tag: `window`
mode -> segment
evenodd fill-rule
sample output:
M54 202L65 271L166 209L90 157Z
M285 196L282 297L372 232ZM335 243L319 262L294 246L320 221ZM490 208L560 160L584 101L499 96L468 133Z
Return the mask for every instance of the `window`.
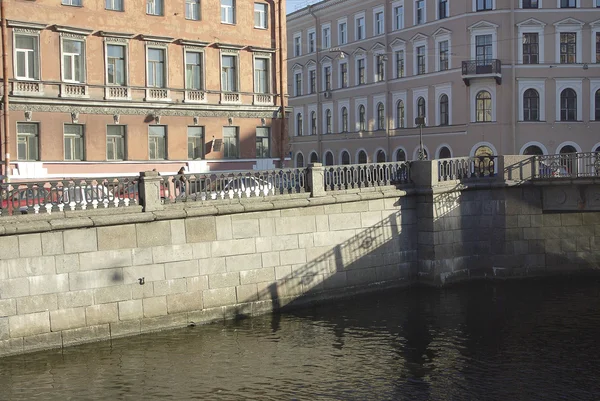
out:
M576 33L572 32L567 32L563 33L560 33L560 64L572 64L576 63Z
M166 87L165 76L166 78L165 63L165 49L150 48L149 47L147 51L148 55L148 86L151 87L163 88Z
M312 111L310 116L310 120L311 126L310 135L316 135L317 133L317 119L316 112L314 111Z
M575 91L571 88L567 88L562 91L560 97L560 103L561 107L560 110L561 114L560 117L560 121L577 121L577 95Z
M449 15L449 4L448 0L439 0L438 7L438 18L441 19L447 18Z
M356 25L356 40L360 40L365 39L365 20L364 16L360 17L357 17L355 21Z
M561 0L560 5L561 8L576 8L576 5L577 1L575 0Z
M200 159L204 158L204 127L200 126L189 126L187 130L188 159L193 160Z
M396 153L396 161L406 161L406 154L404 150L402 149L398 149Z
M123 0L105 0L105 6L106 10L121 11L123 11Z
M539 8L538 0L523 0L522 7L522 8L527 9L535 9Z
M600 63L600 32L596 32L595 39L595 52L596 56L595 61L596 63Z
M338 43L339 45L346 44L347 42L347 23L345 22L340 22L338 25Z
M62 0L61 4L63 5L76 6L82 6L82 0Z
M303 123L302 114L300 113L298 113L296 117L296 122L297 136L303 136Z
M595 4L596 8L600 8L600 0L595 0Z
M379 11L375 13L374 18L374 25L375 35L380 35L384 33L384 13L383 11Z
M343 151L341 157L341 161L342 165L349 165L350 163L350 155L347 151Z
M385 130L385 111L383 103L379 103L377 106L377 129L380 130Z
M186 69L185 73L186 83L186 89L191 90L203 90L203 72L202 57L202 53L198 52L185 52Z
M348 64L346 63L341 63L340 66L340 88L344 88L348 87Z
M148 136L149 140L149 160L161 160L166 159L166 126L151 125L149 128L149 132Z
M523 98L523 121L539 121L539 108L540 102L539 93L534 89L529 89L524 92Z
M254 63L255 75L254 79L255 89L255 93L269 93L270 89L269 70L269 64L270 60L267 58L255 58Z
M34 161L39 160L39 125L35 123L17 123L17 160L22 161Z
M122 125L107 125L106 142L106 160L110 161L125 160L125 133L126 127Z
M493 0L476 0L476 11L481 11L492 10L493 8Z
M342 127L341 132L348 132L348 109L344 106L342 109ZM597 95L596 102L598 108L599 103L598 98L600 91L599 91ZM598 114L598 110L597 108L597 112Z
M189 20L200 20L200 7L199 0L185 0L185 18Z
M491 34L487 35L476 35L476 66L486 66L491 64L493 55L492 39L492 35Z
M523 64L539 64L539 37L538 33L523 33Z
M417 0L415 3L415 25L425 24L425 1L423 0Z
M596 121L600 121L600 89L598 89L595 94L595 119Z
M396 78L401 78L405 76L404 63L404 50L400 50L395 52L396 64Z
M424 98L423 97L419 97L417 101L417 116L420 117L426 117L426 103Z
M444 40L444 41L439 42L439 67L440 71L444 71L449 69L449 44L448 40Z
M295 36L294 39L294 56L301 56L301 37L299 36Z
M332 114L330 109L327 109L325 114L326 116L326 133L328 134L332 133Z
M449 125L449 100L447 95L443 94L440 98L439 106L440 108L440 125L444 126Z
M439 151L439 159L444 159L451 158L451 152L449 148L445 146L443 146Z
M85 50L84 42L80 40L62 39L62 47L63 63L62 67L63 77L63 81L68 82L75 82L80 83L85 81Z
M365 107L362 105L360 105L359 108L359 129L360 131L364 131L366 128L366 116Z
M334 162L333 156L332 152L328 151L327 151L325 155L325 163L323 163L327 166L332 166Z
M383 150L379 150L376 155L376 162L379 163L385 163L386 161L386 155L384 151Z
M523 151L523 155L533 156L536 155L542 155L544 154L542 149L538 146L534 145L530 145Z
M259 28L266 29L268 26L268 5L264 3L255 3L254 8L254 27Z
M365 151L361 150L358 155L358 163L361 164L365 164L368 162L367 155Z
M238 127L223 127L223 158L235 158L239 157L238 150Z
M384 81L385 77L385 56L383 55L377 55L376 58L377 69L376 76L378 82L380 82Z
M394 17L394 29L396 30L400 30L404 28L404 9L402 5L394 7L393 11Z
M270 127L256 127L256 158L270 158Z
M308 32L308 52L311 53L315 52L316 50L316 32L312 31L310 32Z
M235 24L236 15L235 10L235 0L221 0L221 22L229 24Z
M314 152L312 152L310 156L310 163L318 163L318 155Z
M300 72L294 74L295 80L295 96L301 96L302 94L302 73Z
M490 93L487 91L480 91L476 97L476 122L492 122L492 101Z
M325 88L324 89L325 91L329 91L332 89L331 82L332 75L331 74L331 66L325 66L323 70L324 74L324 84Z
M309 92L310 94L314 94L316 91L316 70L310 70L309 73Z
M329 49L331 46L331 30L329 26L326 26L322 28L322 48L325 49Z
M358 83L360 85L361 85L366 83L365 77L366 79L365 72L365 59L358 59L357 62Z
M64 124L64 159L67 161L77 161L84 160L84 147L83 136L84 134L83 125L71 124Z
M237 74L236 67L237 61L236 56L224 55L222 57L222 64L221 79L222 91L227 92L234 92L238 90L237 83Z
M111 85L117 85L122 86L126 85L126 61L125 57L126 47L121 45L109 44L107 46L107 83Z
M396 105L397 113L396 129L397 128L404 128L405 126L405 108L403 100L399 100Z
M301 168L304 167L304 158L302 153L298 153L296 159L296 166L297 168Z
M417 48L417 75L425 74L426 70L425 61L426 54L425 53L425 46L420 46L418 47Z
M18 79L35 80L39 79L39 36L15 34L15 39L15 77Z
M163 16L163 0L146 0L146 13L149 15Z

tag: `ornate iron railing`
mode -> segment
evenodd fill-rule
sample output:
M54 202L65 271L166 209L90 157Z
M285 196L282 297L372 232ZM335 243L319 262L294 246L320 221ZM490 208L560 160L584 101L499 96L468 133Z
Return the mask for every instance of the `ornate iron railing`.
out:
M307 169L277 169L275 170L247 171L205 173L162 176L161 189L161 196L166 203L184 201L209 201L213 200L256 197L265 197L290 194L306 193Z
M138 177L122 178L71 179L52 181L4 183L0 184L0 215L51 213L55 211L80 210L116 207L125 207L139 204Z
M348 165L325 166L324 182L326 191L330 191L371 187L376 187L390 185L401 185L410 183L410 166L409 162L391 162L387 163L360 164Z
M487 59L483 60L472 60L462 61L462 75L474 75L501 74L501 60L497 59Z
M539 179L560 178L573 178L596 177L600 177L600 152L587 152L583 153L572 153L549 155L544 155L534 156L534 177Z
M437 161L438 165L438 181L441 182L456 180L491 178L496 177L497 173L497 164L496 166L497 156L476 156L474 157L465 157L445 159L441 159Z

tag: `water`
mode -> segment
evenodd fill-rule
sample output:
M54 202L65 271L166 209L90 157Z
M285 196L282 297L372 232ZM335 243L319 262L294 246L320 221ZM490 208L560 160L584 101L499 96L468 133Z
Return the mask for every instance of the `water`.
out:
M200 399L208 400L600 400L600 279L562 279L558 280L531 280L504 283L476 282L441 290L419 288L392 290L283 314L151 334L108 342L0 359L0 399L87 400L91 399L174 400Z

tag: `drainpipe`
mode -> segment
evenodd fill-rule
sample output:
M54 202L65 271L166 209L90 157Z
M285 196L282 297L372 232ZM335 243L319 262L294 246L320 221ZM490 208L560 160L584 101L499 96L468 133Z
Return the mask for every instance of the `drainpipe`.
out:
M308 6L308 11L315 20L315 42L316 60L315 81L316 88L315 88L317 100L316 103L316 122L317 144L318 160L322 160L322 147L321 130L320 123L321 121L320 92L319 88L320 84L320 76L319 53L321 36L317 17L314 13L312 4ZM311 122L309 114L308 118L310 127ZM310 74L308 78L310 86Z
M3 113L4 141L4 147L0 146L0 155L3 148L5 153L4 164L4 169L5 181L9 183L9 176L10 156L9 151L10 147L9 126L9 98L8 65L7 40L8 32L7 34L6 9L5 10L6 0L0 0L0 10L1 28L3 55L2 59L3 77Z
M284 88L284 68L288 68L284 66L283 51L283 28L285 16L283 14L283 0L279 0L278 5L279 8L278 13L279 26L278 27L278 37L279 59L279 91L281 112L280 125L280 168L284 168L284 162L285 158L284 151L285 147L284 146L286 139L286 115L285 117L286 100Z
M511 23L510 27L511 41L511 95L511 101L514 101L516 92L516 77L515 58L517 57L515 49L515 43L517 39L516 35L513 39L515 28L515 15L514 2L511 2ZM511 108L511 116L512 122L511 126L512 132L512 154L516 154L516 121L517 117L515 111L518 106L519 102L515 101Z

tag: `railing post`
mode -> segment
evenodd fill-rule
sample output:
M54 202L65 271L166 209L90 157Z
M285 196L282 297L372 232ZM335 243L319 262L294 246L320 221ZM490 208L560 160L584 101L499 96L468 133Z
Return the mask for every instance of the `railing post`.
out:
M311 193L311 197L320 197L326 195L325 191L324 180L324 168L322 163L312 163L308 165L308 186Z
M536 174L536 165L534 156L522 155L502 155L497 157L499 162L498 171L498 176L500 180L509 181L530 181Z
M140 172L139 189L140 205L143 205L143 212L149 212L161 210L165 207L161 203L160 189L161 185L161 178L157 171Z
M430 188L439 184L438 160L417 160L411 162L410 167L410 178L413 183L418 187L425 187Z

